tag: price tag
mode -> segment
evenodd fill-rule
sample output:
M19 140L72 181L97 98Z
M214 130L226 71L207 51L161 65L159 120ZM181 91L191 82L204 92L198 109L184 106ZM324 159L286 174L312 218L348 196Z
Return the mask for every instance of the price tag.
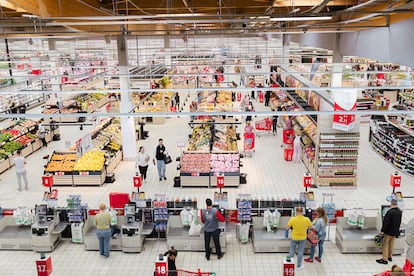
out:
M312 185L312 177L309 173L305 173L304 177L303 178L303 187L308 188L310 188Z
M224 186L224 176L217 176L216 181L218 189L219 188L223 188Z
M63 173L65 172L56 172L55 174L60 176L65 174Z
M199 176L199 173L193 173L195 172L191 173L191 176Z
M78 175L89 175L89 172L84 171L82 171L78 173L80 174Z
M395 174L391 175L390 184L393 187L400 187L401 185L401 181L402 179L400 174L399 176L396 172Z

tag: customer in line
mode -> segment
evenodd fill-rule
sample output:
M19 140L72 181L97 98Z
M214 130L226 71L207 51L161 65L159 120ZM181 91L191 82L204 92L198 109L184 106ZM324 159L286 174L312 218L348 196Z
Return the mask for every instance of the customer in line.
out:
M206 202L206 209L201 210L201 220L204 225L204 229L205 251L205 256L208 261L210 260L211 251L210 244L211 237L212 237L216 249L216 253L219 259L223 258L223 253L221 252L221 248L219 240L220 231L219 226L219 221L222 222L225 220L222 214L215 208L213 208L211 199L207 197Z
M313 228L316 232L318 237L318 243L314 245L311 246L311 249L309 258L306 258L305 261L306 262L312 263L313 261L316 246L318 246L318 255L319 256L315 257L316 261L321 262L322 260L323 250L323 246L326 236L326 227L328 222L328 218L325 211L322 207L318 207L316 210L317 216L313 223Z
M138 167L140 175L142 176L142 179L145 183L147 176L148 162L150 159L149 155L145 153L145 150L143 146L140 146L138 154L137 153L136 167Z
M159 179L160 181L164 179L164 180L168 180L167 179L165 175L166 167L165 161L166 153L166 148L163 143L163 139L161 138L159 139L159 143L156 148L155 158L153 161L155 165L155 159L156 161L157 168Z
M26 162L25 157L22 156L21 151L22 150L18 149L16 154L17 154L13 161L15 165L16 174L18 182L18 191L22 191L23 190L22 187L21 179L23 176L23 178L25 185L25 190L27 190L29 189L28 184L26 168Z
M290 257L293 258L295 254L295 250L297 246L298 255L297 260L297 270L301 270L305 267L302 264L303 255L304 251L304 247L307 236L307 232L310 227L312 227L312 224L309 218L304 216L303 213L302 207L296 207L295 209L296 215L289 220L287 226L287 230L291 229L291 238L289 254Z
M95 215L94 219L94 223L97 228L96 234L98 238L99 242L99 247L100 255L102 256L109 257L109 250L111 234L111 220L109 212L106 211L106 205L102 202L99 206L99 213Z
M383 223L382 225L381 232L384 236L384 239L382 247L382 258L375 261L381 264L388 264L388 261L392 262L392 257L394 249L394 244L395 238L400 235L400 228L402 217L402 211L398 207L398 203L396 199L392 199L390 203L390 209L386 213L383 219Z

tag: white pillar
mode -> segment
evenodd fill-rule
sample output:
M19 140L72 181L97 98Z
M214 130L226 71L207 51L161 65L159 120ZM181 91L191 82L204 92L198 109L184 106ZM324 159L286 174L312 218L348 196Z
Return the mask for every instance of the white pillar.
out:
M133 104L131 99L129 77L127 76L129 73L128 63L127 48L127 44L125 35L120 35L117 37L118 59L119 70L120 88L121 90L125 90L128 92L121 92L120 113L127 113L131 111L133 107ZM123 156L124 160L135 160L136 156L136 135L135 128L134 119L131 115L131 117L121 117L122 146L123 152Z
M340 51L339 49L340 37L340 33L337 33L334 39L333 48L333 58L332 62L333 62L331 78L331 87L342 87L342 71L343 65L342 67L343 59L343 55Z

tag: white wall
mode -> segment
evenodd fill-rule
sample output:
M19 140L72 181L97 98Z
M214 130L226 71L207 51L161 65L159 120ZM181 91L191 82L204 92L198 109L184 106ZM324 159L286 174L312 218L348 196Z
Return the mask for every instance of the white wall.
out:
M377 28L351 33L341 33L340 46L339 48L342 54L370 58L385 62L392 62L392 63L414 67L414 55L413 51L414 41L414 17L391 25L390 27L385 27ZM291 41L304 45L319 47L327 49L333 49L333 44L334 34L313 34L309 33L300 35L291 35Z

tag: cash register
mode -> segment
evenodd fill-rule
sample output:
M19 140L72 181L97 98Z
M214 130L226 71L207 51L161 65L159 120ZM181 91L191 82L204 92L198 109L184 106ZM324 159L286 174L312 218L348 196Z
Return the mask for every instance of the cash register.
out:
M40 205L35 205L35 223L31 225L32 239L32 246L34 251L41 252L51 252L56 247L60 240L59 234L53 233L55 226L58 222L58 217L54 208L50 208L45 204Z
M125 204L124 208L124 212L125 222L122 226L121 230L122 236L121 246L123 252L141 252L142 248L142 244L144 239L144 237L141 232L143 227L142 218L142 210L137 207L135 203Z

